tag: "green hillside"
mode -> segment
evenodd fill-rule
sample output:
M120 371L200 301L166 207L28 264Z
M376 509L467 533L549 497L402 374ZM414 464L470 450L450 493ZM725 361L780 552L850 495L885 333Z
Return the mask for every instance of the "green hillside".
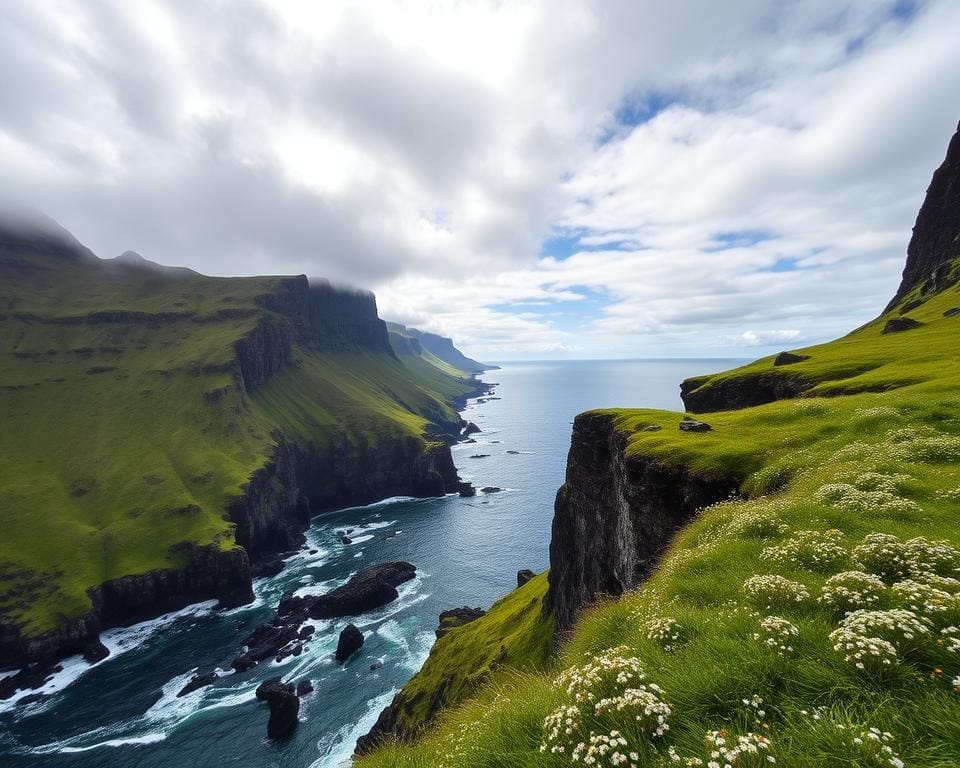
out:
M228 507L242 497L249 479L273 459L279 439L308 450L314 471L301 485L315 503L334 502L345 492L337 463L373 456L385 441L403 445L410 463L441 445L434 436L457 428L453 401L476 387L465 373L420 362L414 369L391 354L371 296L319 289L333 319L305 315L291 297L307 291L304 278L210 278L185 270L168 270L137 259L99 261L64 233L23 236L7 231L0 233L0 521L0 624L25 636L36 636L92 609L88 589L117 577L186 566L195 545L229 550L237 546ZM338 301L362 304L369 316L338 315ZM377 487L357 482L356 498Z

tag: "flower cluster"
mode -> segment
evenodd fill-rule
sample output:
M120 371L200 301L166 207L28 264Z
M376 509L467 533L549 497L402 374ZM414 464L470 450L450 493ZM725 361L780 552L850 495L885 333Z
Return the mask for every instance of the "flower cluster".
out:
M675 619L668 617L663 617L659 618L653 618L646 622L645 627L646 633L646 637L650 640L657 643L666 651L672 651L676 649L682 641L682 631L680 626Z
M592 702L602 697L605 691L625 688L632 683L638 683L647 678L640 664L640 660L633 656L623 656L629 650L624 644L617 647L596 655L585 664L567 670L557 678L557 685L564 689L567 695L576 702Z
M935 495L938 499L949 501L960 501L960 488L956 488L952 489L946 489L937 491Z
M898 662L899 658L895 647L887 641L876 637L866 637L844 627L840 627L832 632L829 637L833 645L834 651L843 654L844 661L854 664L857 669L868 672L877 672Z
M818 602L829 606L842 613L857 609L874 605L879 601L885 589L883 581L876 575L859 571L846 571L830 577L823 586Z
M776 763L775 757L769 753L771 749L771 741L761 734L750 732L735 737L725 730L711 730L706 733L704 740L707 758L681 756L672 746L668 751L669 762L673 764L711 768L752 768Z
M919 505L914 501L901 497L896 491L893 482L874 488L863 488L847 483L833 483L822 486L813 496L820 502L848 512L893 517L905 516L920 510ZM872 473L864 476L869 482L875 477L885 477Z
M937 641L938 645L943 646L948 653L956 654L960 654L960 627L951 625L940 630L940 637Z
M957 596L937 587L926 581L908 579L894 584L892 590L902 605L921 616L928 618L951 611L956 611L960 604L960 600Z
M854 411L853 418L859 421L895 419L900 415L899 409L891 406L877 406L868 408L861 408Z
M863 637L880 638L889 642L901 653L911 651L930 635L929 622L912 611L905 609L890 609L886 610L859 610L849 614L841 621L839 626Z
M881 731L875 727L871 727L858 733L854 732L852 743L859 755L858 765L871 766L890 766L894 768L904 768L904 763L896 753L890 743L893 739L892 734L886 731Z
M571 755L572 760L576 762L582 760L585 765L600 766L608 765L614 767L627 765L631 768L636 768L636 764L639 757L635 751L628 751L628 742L618 730L612 730L608 733L590 734L588 742L581 742L577 744Z
M821 571L830 570L842 565L849 559L849 552L839 543L842 538L842 533L834 528L824 532L806 530L797 532L781 545L766 547L761 554L761 560L772 562L782 565L805 568Z
M544 719L541 752L570 755L571 759L595 766L634 766L638 758L635 750L616 726L625 727L632 733L640 732L648 737L662 736L669 728L670 706L662 699L662 690L654 683L644 683L646 676L637 658L625 655L627 647L619 646L591 658L584 664L567 670L557 678L557 685L568 699Z
M789 528L774 510L768 507L747 507L732 517L723 530L729 536L737 536L749 538L767 538L785 533Z
M934 463L945 462L952 462L960 460L960 437L953 435L940 433L930 428L907 428L896 430L892 430L887 433L887 440L895 445L894 456L904 460L921 461Z
M750 577L744 583L743 588L748 597L759 606L768 609L787 606L803 602L809 598L809 593L806 587L800 583L775 574L763 574Z
M929 540L924 537L916 537L905 542L893 535L880 533L871 533L866 536L861 544L855 547L852 554L857 563L865 570L876 574L888 580L932 575L952 578L960 572L960 552L947 541Z
M760 621L760 632L754 634L753 639L759 641L780 655L786 655L794 650L792 643L793 639L799 634L798 628L787 620L777 616L767 616Z

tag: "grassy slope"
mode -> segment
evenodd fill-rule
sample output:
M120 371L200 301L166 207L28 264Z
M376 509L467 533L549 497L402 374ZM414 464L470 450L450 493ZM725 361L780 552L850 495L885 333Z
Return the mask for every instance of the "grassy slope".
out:
M569 699L553 682L559 670L583 663L589 655L620 646L614 655L636 657L672 709L668 734L652 740L639 732L633 717L607 711L595 725L623 731L642 766L667 765L670 746L683 758L707 759L704 738L709 729L764 733L779 766L876 766L897 764L878 750L889 745L908 766L960 766L960 691L954 691L954 677L960 675L960 652L950 652L942 636L902 655L901 662L876 674L859 671L834 650L828 636L843 615L816 601L829 575L856 567L849 554L823 564L778 561L762 555L764 548L795 541L799 530L833 536L848 554L869 532L947 540L960 549L960 357L956 350L960 317L943 318L944 310L960 305L960 290L955 286L908 314L925 323L920 329L882 336L880 319L837 341L804 350L812 359L788 368L816 377L820 393L861 393L785 401L739 411L707 414L713 433L680 433L676 426L681 414L656 411L612 411L629 440L628 452L709 472L745 475L744 498L709 508L677 537L651 580L636 592L594 608L582 618L552 672L518 674L487 687L476 698L444 716L439 728L414 745L388 747L361 761L362 768L386 766L569 766L570 758L539 752L545 716ZM779 574L805 585L811 598L770 609L751 601L742 585L756 574ZM783 657L754 638L767 614L780 614L799 629ZM672 652L648 637L648 621L675 618L681 637ZM936 628L960 623L956 602L947 612L932 614ZM840 502L818 490L836 482L855 486ZM860 734L869 725L893 734L886 746ZM888 586L877 605L884 608L904 604ZM769 357L727 376L772 369ZM742 700L762 696L763 717ZM760 765L744 755L735 765ZM661 425L661 431L641 431L648 424Z
M0 610L26 625L28 632L40 632L88 609L87 588L114 577L183 564L174 546L184 541L233 547L232 525L223 519L224 509L271 453L275 428L292 437L322 442L338 434L354 445L369 443L383 433L420 435L431 418L453 418L448 401L471 385L442 371L414 372L395 359L361 350L332 352L297 348L297 362L247 398L233 387L214 404L204 394L232 384L231 373L206 371L230 363L233 343L253 327L256 317L224 318L220 310L256 310L255 297L276 288L276 278L217 279L194 275L175 281L141 270L122 270L108 280L88 268L61 259L32 256L29 271L0 259L0 312L65 318L105 310L194 313L194 317L153 326L125 323L65 325L0 321L0 518Z

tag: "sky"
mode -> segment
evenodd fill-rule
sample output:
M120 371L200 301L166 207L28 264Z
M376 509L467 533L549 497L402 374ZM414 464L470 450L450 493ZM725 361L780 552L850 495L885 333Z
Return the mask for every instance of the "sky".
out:
M625 0L303 2L236 0L35 2L0 0L0 202L36 208L54 218L103 258L131 249L152 260L217 275L305 274L376 291L381 317L452 336L467 353L484 360L575 358L754 357L835 337L874 317L896 290L915 214L960 116L960 4L954 0L649 1Z

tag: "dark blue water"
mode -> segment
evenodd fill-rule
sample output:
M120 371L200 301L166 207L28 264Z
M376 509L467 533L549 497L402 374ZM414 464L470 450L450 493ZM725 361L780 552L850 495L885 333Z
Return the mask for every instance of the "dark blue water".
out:
M40 701L0 707L0 765L11 768L186 768L190 766L269 766L327 768L348 762L356 738L369 729L379 711L423 662L432 644L439 611L460 605L487 606L515 586L518 568L546 568L554 494L562 482L573 416L591 407L628 406L679 409L678 383L686 377L727 368L738 361L702 361L599 361L511 363L483 378L500 383L493 401L469 404L463 416L482 427L476 443L457 446L453 451L461 476L479 486L501 486L506 491L467 499L394 500L316 517L307 537L316 554L302 553L290 560L281 575L256 582L256 604L221 614L204 605L104 636L112 657L91 668L79 659L70 660ZM215 685L178 699L176 694L196 670L227 669L239 650L239 642L253 627L269 618L282 594L298 589L319 594L345 582L354 571L376 562L403 559L418 565L419 577L402 587L399 601L355 621L367 638L362 651L343 668L331 661L342 622L316 622L318 631L301 657L220 678ZM279 745L265 740L267 710L252 695L260 681L276 674L289 681L311 678L317 690L303 699L300 725L289 740ZM353 545L341 545L338 533L352 528ZM384 667L372 672L369 665L379 660Z

